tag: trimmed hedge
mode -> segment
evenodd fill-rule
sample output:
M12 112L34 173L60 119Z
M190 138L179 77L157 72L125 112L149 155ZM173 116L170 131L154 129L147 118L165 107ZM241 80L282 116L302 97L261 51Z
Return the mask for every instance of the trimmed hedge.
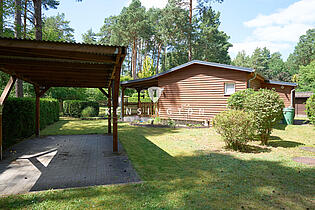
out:
M72 100L65 100L63 103L63 109L64 115L74 117L81 117L82 112L86 107L90 107L89 106L94 108L96 112L96 116L98 116L99 112L99 104L98 102L90 101Z
M29 137L35 133L35 98L8 98L4 105L3 112L3 143L4 149L16 143L18 139ZM40 99L40 128L43 129L48 125L53 123L59 120L59 108L58 101L54 99Z
M311 123L311 124L315 125L315 94L314 94L309 98L307 99L306 104L306 112L309 119Z

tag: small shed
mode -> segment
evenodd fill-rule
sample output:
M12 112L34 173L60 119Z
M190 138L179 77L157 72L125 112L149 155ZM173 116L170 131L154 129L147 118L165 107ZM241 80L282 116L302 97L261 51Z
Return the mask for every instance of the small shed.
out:
M301 117L305 117L307 116L305 111L305 107L307 99L314 94L311 92L296 92L295 95L295 115Z

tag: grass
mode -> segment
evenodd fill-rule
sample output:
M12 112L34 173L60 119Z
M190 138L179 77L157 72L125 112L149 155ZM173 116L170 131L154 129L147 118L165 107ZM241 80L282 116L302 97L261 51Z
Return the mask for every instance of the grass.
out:
M313 126L306 125L302 126L293 125L287 126L278 126L273 132L269 146L261 146L257 141L250 144L251 152L244 153L225 150L224 145L217 134L211 129L179 129L134 127L124 123L119 123L120 140L139 175L145 182L141 184L91 187L84 189L57 190L21 195L9 196L0 200L0 208L39 209L80 209L84 208L109 209L137 209L141 208L152 209L158 208L167 209L267 209L313 209L315 205L314 197L315 193L315 168L291 161L293 156L314 156L311 152L300 150L299 146L314 146L315 140L315 130ZM107 128L105 120L92 121L76 120L65 118L42 131L42 135L105 133Z

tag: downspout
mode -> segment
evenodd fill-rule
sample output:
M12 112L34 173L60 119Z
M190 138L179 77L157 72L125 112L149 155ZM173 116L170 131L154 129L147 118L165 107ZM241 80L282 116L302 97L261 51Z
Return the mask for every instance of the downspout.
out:
M295 92L295 91L294 87L291 91L291 103L290 107L293 108L294 108Z
M253 74L254 72L254 77L248 80L248 88L250 88L250 82L255 79L256 79L257 75L257 73L255 69L254 68Z

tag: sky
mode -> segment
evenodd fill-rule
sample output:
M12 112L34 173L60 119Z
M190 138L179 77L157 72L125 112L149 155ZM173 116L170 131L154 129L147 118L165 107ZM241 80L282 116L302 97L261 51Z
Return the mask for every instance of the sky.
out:
M219 29L224 31L230 38L229 40L234 46L228 51L233 59L239 51L244 50L247 54L251 54L256 47L267 47L272 52L280 52L285 60L288 56L292 52L301 35L305 34L308 29L315 28L315 0L224 0L221 4L217 3L213 3L213 8L221 14L220 18L221 24ZM55 15L59 13L65 13L65 18L70 21L70 26L75 29L75 38L77 42L81 42L82 38L81 34L92 28L94 32L98 32L106 17L119 14L123 7L128 6L131 0L83 0L81 3L74 0L61 0L58 9L54 10L43 11L46 16ZM146 8L155 7L163 8L166 4L168 0L140 0Z

